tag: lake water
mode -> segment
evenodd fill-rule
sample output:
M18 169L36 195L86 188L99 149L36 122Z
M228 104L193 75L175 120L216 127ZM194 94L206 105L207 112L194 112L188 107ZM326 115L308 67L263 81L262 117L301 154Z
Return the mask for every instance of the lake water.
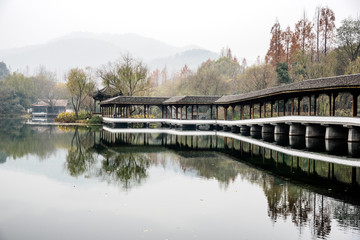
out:
M256 138L248 137L248 142L229 137L209 135L204 136L190 135L180 132L172 134L140 131L140 133L122 132L110 132L103 129L24 126L18 123L2 122L0 133L0 239L193 239L360 239L360 199L359 195L360 167L350 165L353 161L355 165L360 161L356 155L352 156L354 147L342 152L342 156L330 155L330 160L319 161L295 155L309 150L300 150L294 155L284 154L291 148L277 144L266 149L262 144L269 143L258 139L260 146L250 142ZM332 163L331 159L347 160L347 164ZM326 152L326 143L321 143L322 152ZM321 156L326 153L317 153Z

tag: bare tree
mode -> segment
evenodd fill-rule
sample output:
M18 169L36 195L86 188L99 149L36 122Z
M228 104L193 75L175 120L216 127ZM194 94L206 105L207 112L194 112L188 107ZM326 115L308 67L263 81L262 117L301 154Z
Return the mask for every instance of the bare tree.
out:
M114 88L125 95L129 96L140 95L145 94L148 89L149 91L149 80L147 77L148 68L140 61L136 60L128 54L123 56L121 60L116 62L110 63L98 71L100 77L102 78L104 85L113 87Z

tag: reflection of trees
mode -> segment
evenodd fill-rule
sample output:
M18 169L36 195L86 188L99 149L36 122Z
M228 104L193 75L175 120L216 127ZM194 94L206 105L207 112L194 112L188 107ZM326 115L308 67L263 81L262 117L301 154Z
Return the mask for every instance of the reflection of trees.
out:
M235 180L239 173L239 164L234 161L228 159L220 158L217 154L201 152L202 153L190 152L186 154L182 152L175 158L178 163L180 167L184 172L189 171L195 171L199 176L204 178L209 179L215 178L225 189L229 184L230 182Z
M314 199L314 208L315 210L315 207L318 207L319 211L317 213L313 213L315 214L314 219L315 219L314 226L315 224L316 235L319 237L324 238L330 234L331 230L331 216L330 205L327 201L324 206L324 196L321 196L320 204L317 206L315 201ZM316 196L314 193L314 198L315 200Z
M71 141L71 146L69 150L68 149L68 154L66 158L67 169L68 169L71 176L78 176L90 170L95 162L93 153L87 150L90 148L86 148L87 139L89 138L90 132L88 132L84 135L80 136L78 129L76 127L73 137Z
M102 162L102 165L100 169L99 168L96 174L108 182L121 182L121 183L125 189L128 189L135 185L139 185L143 180L147 178L147 170L150 166L150 160L143 154L121 153L122 154L107 154Z
M238 177L260 186L263 190L268 203L268 214L271 220L275 222L279 219L290 219L298 228L300 232L305 225L311 227L313 234L320 238L325 238L331 233L331 220L336 218L343 227L359 227L360 210L358 206L343 203L293 184L279 178L232 160L219 154L205 150L196 151L190 147L192 145L191 138L184 138L181 145L175 140L171 142L169 137L166 145L162 145L172 149L171 158L167 157L169 153L164 154L165 148L159 147L159 135L133 134L104 135L107 140L96 141L92 132L82 132L75 130L67 158L67 168L72 176L84 175L91 177L95 177L112 184L119 184L127 190L144 182L148 176L148 170L150 166L160 164L165 167L169 163L172 167L176 165L185 172L189 172L208 179L215 179L225 188ZM278 160L278 168L294 164L291 160L284 157L282 161ZM308 169L309 162L300 160L299 169ZM317 162L317 175L322 174L322 165ZM253 150L253 155L262 160L262 156L254 153L261 152ZM207 140L202 140L200 136L198 142L206 144ZM100 155L101 160L97 161L96 154ZM221 152L227 152L222 149L217 149ZM253 163L258 160L251 158ZM162 154L155 154L158 150ZM266 161L270 164L269 157ZM284 171L289 169L284 167Z
M342 227L346 227L349 226L358 229L360 228L360 207L351 205L346 203L338 203L334 204L334 218L339 222Z
M339 203L321 195L317 200L317 194L303 189L301 187L277 180L272 177L269 179L264 179L263 188L268 201L268 213L270 218L275 222L278 218L282 217L286 219L289 215L291 218L293 223L300 228L312 222L311 228L312 227L317 237L325 238L330 234L331 228L331 214L332 205Z
M12 159L20 158L29 154L34 154L40 158L38 159L43 159L47 158L56 151L57 147L61 146L65 147L68 146L69 138L71 138L72 134L64 133L60 133L59 129L55 127L35 127L24 125L18 121L0 121L0 151L4 152L8 156L14 158Z
M7 156L5 152L0 152L0 164L3 163L7 162L6 161Z
M76 129L73 136L66 160L66 166L71 176L77 176L84 175L88 177L98 177L109 183L121 183L125 189L128 189L135 185L140 184L147 176L147 170L150 165L150 161L146 156L146 154L126 153L119 153L108 148L101 144L96 143L94 133L90 131L83 133L79 133L78 129ZM98 165L95 157L96 153L102 156L103 159L100 166ZM131 137L132 141L138 141L137 137Z

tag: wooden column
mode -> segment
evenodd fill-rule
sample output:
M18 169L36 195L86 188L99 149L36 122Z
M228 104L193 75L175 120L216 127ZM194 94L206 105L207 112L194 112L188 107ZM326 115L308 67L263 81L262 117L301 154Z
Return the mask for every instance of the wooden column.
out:
M263 104L264 108L263 110L264 114L263 113L264 117L265 119L266 117L266 102L265 100Z
M294 115L294 97L292 97L291 100L291 115Z
M182 120L183 112L183 106L180 106L180 120Z
M185 105L185 118L187 121L188 117L188 110L187 112L188 107L189 106Z
M262 107L262 105L263 104L259 103L259 118L263 117L262 116L262 109L261 111Z
M309 95L308 98L308 115L311 116L311 95Z
M228 107L227 106L223 106L224 110L224 120L227 120L227 109Z
M339 93L334 93L333 96L332 101L333 99L332 107L333 111L332 116L335 116L336 106L335 101L338 94Z
M298 116L300 116L301 112L301 105L302 97L298 97Z
M355 117L357 116L358 108L358 94L354 93L352 93L352 116Z
M279 99L277 99L277 115L278 117L280 113L279 104Z
M232 120L234 120L234 115L235 113L234 112L235 106L231 106L232 110Z
M331 107L332 103L331 93L328 94L329 98L329 114L328 112L329 116L332 116L332 105Z
M196 109L197 115L196 119L199 120L199 107L200 106L196 105Z
M250 102L249 109L249 117L251 120L252 116L252 105Z
M175 119L178 119L178 106L176 106L175 109Z
M284 101L283 110L283 116L286 116L286 107L287 99L282 100Z
M144 105L144 109L143 114L144 112L144 118L146 118L146 105Z
M210 120L213 120L213 107L214 106L210 105Z
M313 115L316 116L317 116L317 102L319 94L318 96L318 94L314 94L314 110Z
M240 119L243 120L244 118L243 109L243 105L240 105Z
M273 117L273 106L274 102L272 101L270 101L271 106L270 107L270 116Z
M147 117L150 118L150 105L147 105Z
M218 107L216 104L215 111L215 117L217 121L218 119Z
M193 119L193 114L194 110L193 112L194 108L194 105L192 105L191 108L192 109L191 112L191 119Z

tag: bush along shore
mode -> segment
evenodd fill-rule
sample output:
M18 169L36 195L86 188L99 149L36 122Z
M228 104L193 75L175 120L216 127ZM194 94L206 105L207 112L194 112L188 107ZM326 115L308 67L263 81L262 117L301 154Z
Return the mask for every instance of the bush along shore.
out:
M63 112L58 115L54 120L54 122L33 122L29 120L26 124L33 125L68 125L72 126L79 125L102 125L102 117L97 115L93 115L89 113L81 112L80 112L76 118L76 113L71 113Z

